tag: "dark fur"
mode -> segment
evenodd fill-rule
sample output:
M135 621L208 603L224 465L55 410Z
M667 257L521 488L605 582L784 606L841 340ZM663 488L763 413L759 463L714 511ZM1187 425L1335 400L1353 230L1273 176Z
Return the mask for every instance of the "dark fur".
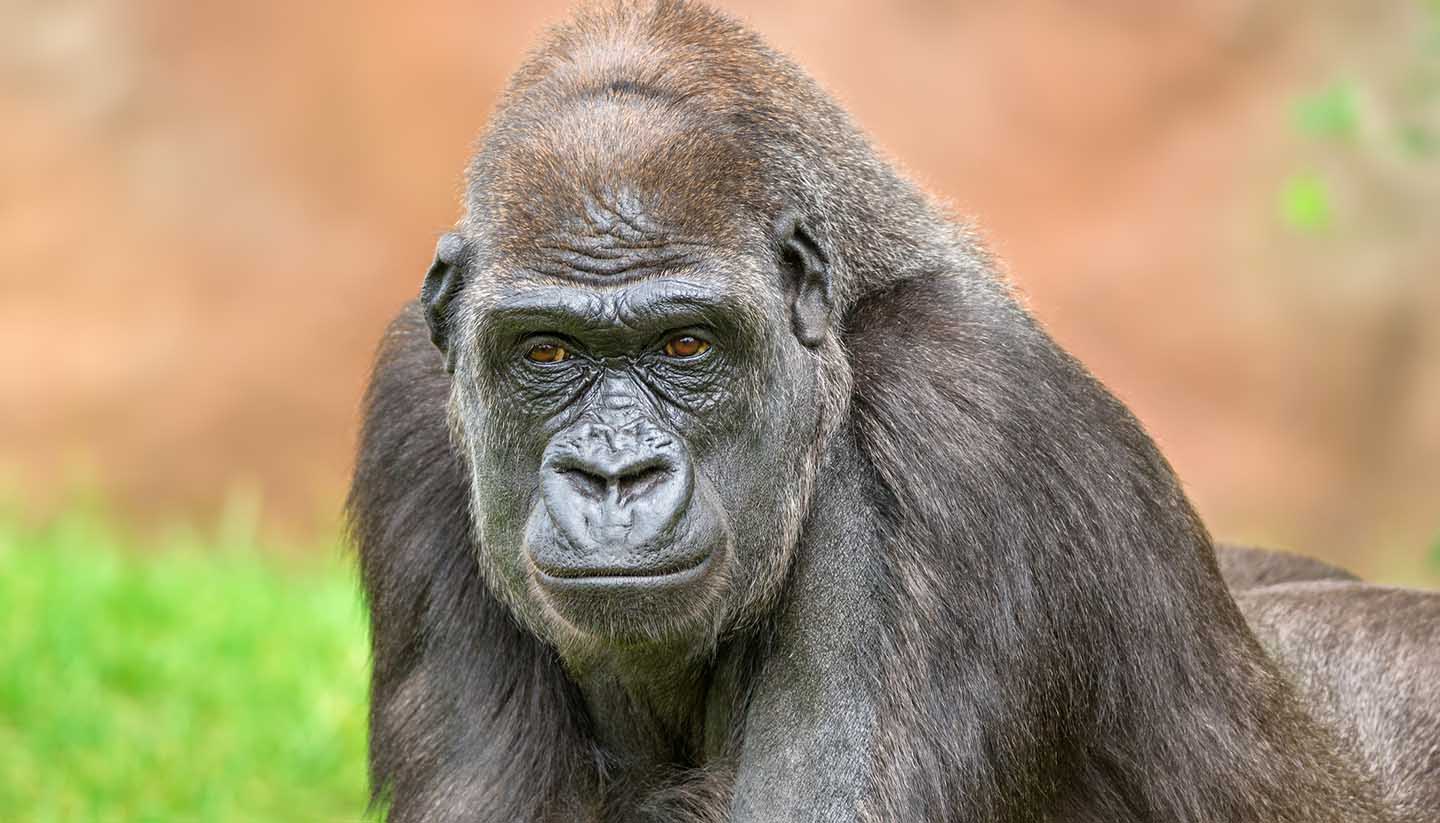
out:
M1284 666L1300 687L1308 706L1341 734L1385 792L1387 802L1412 820L1433 820L1440 816L1440 641L1440 597L1433 593L1366 584L1348 571L1298 554L1219 544L1217 554L1222 574L1261 644Z
M598 767L599 755L588 744L573 688L553 654L520 628L486 587L470 547L469 482L445 424L450 382L417 309L405 311L386 333L366 401L366 417L349 505L371 617L372 674L370 752L371 782L377 794L401 798L444 793L450 810L436 810L437 819L536 820L554 797L577 797ZM483 780L442 787L442 781L458 781L451 764L462 763L488 776Z
M1323 580L1360 581L1359 577L1346 570L1306 556L1286 552L1234 545L1220 544L1215 547L1221 575L1232 592L1286 583Z
M750 243L788 214L803 214L833 284L817 303L836 317L804 364L823 384L810 505L792 555L775 523L776 568L746 582L759 591L703 642L701 658L640 699L623 679L612 693L576 683L570 648L543 641L484 577L468 514L471 476L446 427L452 384L418 309L407 309L386 334L370 391L350 507L373 622L371 781L398 821L799 820L854 821L1385 821L1394 819L1349 742L1308 711L1301 695L1257 642L1225 588L1209 537L1161 456L1127 410L1030 320L971 235L875 154L847 117L800 71L727 18L687 2L653 2L586 14L555 33L517 74L472 170L462 235L480 251L473 269L525 254L530 235L562 224L564 192L593 183L562 171L589 148L583 118L565 102L587 94L639 96L654 118L674 118L690 136L680 149L604 175L669 186L671 214L688 236ZM464 285L472 301L501 286L478 275ZM484 380L462 350L456 379ZM781 298L761 288L753 323ZM467 329L465 293L445 322ZM588 283L605 271L541 272Z
M1387 802L1413 820L1440 820L1440 655L1440 598L1433 593L1364 584L1352 581L1318 579L1267 586L1237 595L1238 602L1266 649L1291 672L1313 711L1336 728L1381 785Z

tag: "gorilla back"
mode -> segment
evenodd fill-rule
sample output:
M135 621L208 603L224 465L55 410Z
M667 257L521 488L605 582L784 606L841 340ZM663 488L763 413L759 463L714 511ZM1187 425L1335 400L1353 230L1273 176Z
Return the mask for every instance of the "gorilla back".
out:
M1222 582L1209 538L1161 455L1126 410L1031 321L970 232L878 157L847 116L803 73L729 18L689 2L663 0L590 10L554 31L515 75L469 169L465 217L440 243L417 304L401 313L384 340L370 391L350 507L372 619L371 779L393 821L459 821L1390 821L1375 781L1260 648Z

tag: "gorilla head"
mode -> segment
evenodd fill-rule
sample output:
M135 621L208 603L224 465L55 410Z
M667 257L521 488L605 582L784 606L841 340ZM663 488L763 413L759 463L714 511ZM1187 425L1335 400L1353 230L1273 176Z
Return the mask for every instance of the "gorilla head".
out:
M830 271L802 220L769 197L760 174L745 172L759 161L702 113L634 84L604 83L557 92L541 112L522 101L505 112L471 172L470 212L458 233L444 236L424 287L428 324L454 370L454 423L472 472L472 505L487 578L530 627L566 651L599 639L610 643L677 641L694 652L705 652L722 629L761 613L785 579L826 431L840 413L834 339Z

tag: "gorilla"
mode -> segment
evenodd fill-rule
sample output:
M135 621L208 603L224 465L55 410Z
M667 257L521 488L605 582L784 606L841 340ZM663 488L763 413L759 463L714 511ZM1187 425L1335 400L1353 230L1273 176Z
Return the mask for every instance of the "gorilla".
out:
M1241 592L1246 590L1280 584L1324 580L1359 581L1358 577L1349 571L1302 555L1247 546L1217 544L1215 548L1219 569L1224 580L1232 592Z
M374 797L393 821L964 821L1391 821L1437 819L1437 652L1423 634L1440 626L1433 596L1331 580L1226 589L1211 540L1167 463L1130 413L1034 322L971 230L895 170L813 80L730 18L686 0L647 0L588 10L553 31L514 76L468 169L464 217L440 242L417 301L385 333L369 390L349 508L372 625L370 770Z

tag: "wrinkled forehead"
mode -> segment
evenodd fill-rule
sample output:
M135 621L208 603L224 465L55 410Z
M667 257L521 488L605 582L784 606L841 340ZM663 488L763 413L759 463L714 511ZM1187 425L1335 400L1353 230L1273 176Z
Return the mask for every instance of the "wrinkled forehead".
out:
M686 109L675 100L626 85L616 84L573 95L544 117L516 117L494 131L472 188L473 208L483 208L497 262L516 271L598 285L676 273L701 277L728 273L768 244L755 160L732 136L727 125Z

